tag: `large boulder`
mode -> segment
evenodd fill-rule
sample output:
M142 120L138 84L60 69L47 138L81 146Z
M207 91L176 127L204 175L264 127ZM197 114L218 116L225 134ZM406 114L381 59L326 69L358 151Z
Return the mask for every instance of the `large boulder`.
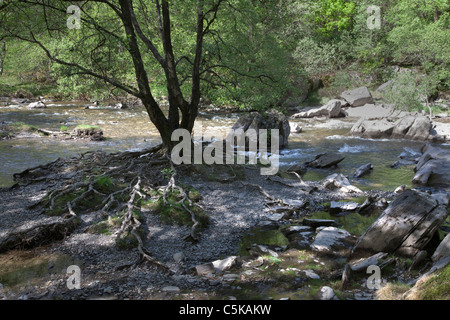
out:
M450 233L448 234L447 234L445 238L442 240L434 253L431 258L433 262L436 262L444 258L449 258L450 256Z
M319 108L314 108L307 111L301 112L293 115L292 117L295 118L308 118L319 117L336 118L340 116L341 114L341 107L344 103L343 101L335 99L329 101L326 105Z
M375 139L390 138L401 139L420 140L424 141L429 139L433 139L433 135L430 133L433 126L431 121L428 117L422 116L406 116L395 121L393 118L385 118L378 120L369 120L365 118L361 118L351 129L351 134L359 137Z
M398 254L402 256L413 257L420 251L425 249L439 227L446 218L448 213L445 206L440 204L427 193L420 192L413 190L406 190L398 196L375 222L366 231L359 239L352 251L353 254L382 252Z
M334 227L322 227L318 232L311 246L311 250L319 254L332 255L348 256L356 240L350 233L345 230Z
M278 111L274 110L270 110L263 115L257 112L253 112L243 116L238 119L236 123L232 126L232 130L236 131L239 130L243 130L244 133L251 129L255 130L258 135L259 129L279 129L279 144L280 148L286 147L288 143L288 139L291 132L290 125L288 119L285 115Z
M415 168L416 173L413 179L413 183L421 185L435 186L450 187L450 151L435 147L429 144L425 144L422 148L422 155L419 159Z
M430 131L432 127L432 122L428 117L422 116L408 116L398 120L394 129L392 133L392 138L404 138L414 140L427 140L430 134Z
M362 117L352 128L350 132L351 135L358 136L363 138L376 139L390 138L396 124L386 119L376 120L368 120Z
M353 107L358 107L363 106L367 104L373 104L374 102L371 94L367 87L362 87L354 89L343 92L340 96L344 99Z

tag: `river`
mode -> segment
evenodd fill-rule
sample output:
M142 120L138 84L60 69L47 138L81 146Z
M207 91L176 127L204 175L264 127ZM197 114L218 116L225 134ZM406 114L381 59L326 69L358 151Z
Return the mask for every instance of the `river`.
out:
M0 141L0 187L8 187L14 183L12 175L25 169L50 162L60 157L71 157L90 150L101 150L109 152L143 149L160 143L156 129L150 122L147 114L142 106L123 110L110 108L86 109L86 104L78 101L62 102L47 102L47 109L28 110L25 105L15 105L6 100L0 108L0 123L24 122L45 129L58 131L62 125L67 126L69 130L80 124L100 126L107 140L100 142L61 141L51 138L16 139ZM352 183L364 190L374 189L385 190L392 190L403 183L410 187L413 174L413 166L406 166L395 169L390 168L400 154L405 152L419 156L423 142L404 140L375 140L350 137L349 132L355 120L342 118L322 120L318 119L298 120L291 120L291 123L298 123L303 129L301 134L291 133L288 148L281 150L280 163L281 168L285 168L299 161L305 161L322 152L342 152L346 157L335 170L350 176L357 167L370 162L375 166L371 174L361 179L353 179ZM222 134L227 132L239 117L239 113L228 113L200 112L196 126ZM331 170L309 170L303 179L308 180L318 180L327 176ZM443 148L450 148L448 144Z

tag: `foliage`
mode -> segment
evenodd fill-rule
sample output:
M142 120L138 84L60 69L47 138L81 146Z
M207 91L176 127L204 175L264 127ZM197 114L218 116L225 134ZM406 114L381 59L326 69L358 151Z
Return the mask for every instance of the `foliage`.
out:
M392 65L419 69L423 76L415 81L422 86L413 96L430 96L438 90L449 90L450 66L449 2L445 0L380 0L375 2L368 0L279 0L261 1L217 0L203 2L208 5L220 3L214 17L211 10L203 22L214 20L204 35L200 71L202 97L216 105L232 105L261 110L278 106L287 97L301 94L308 86L307 77L325 79L325 85L331 85L330 90L323 93L332 95L343 87L355 85L355 78L344 77L349 70L360 74L372 84L386 82L393 77L386 67ZM128 39L119 18L103 1L90 1L83 4L82 28L70 30L65 27L67 2L54 1L51 21L46 21L41 8L8 6L0 12L0 40L12 32L22 37L29 37L29 29L51 53L55 53L57 58L72 64L53 63L37 43L23 42L7 37L4 73L0 78L0 94L12 95L19 88L6 85L32 82L39 85L22 87L25 91L40 95L38 88L47 85L57 85L59 92L66 96L96 99L108 98L124 94L123 90L102 79L81 71L72 65L77 63L87 69L115 80L130 88L137 86L133 61L128 51ZM191 0L177 3L170 2L171 16L171 39L180 89L184 96L190 97L193 86L192 71L197 39L194 30L197 24L196 9L199 1ZM169 95L166 74L144 43L137 39L152 93L156 98ZM159 36L158 17L152 1L143 0L134 3L136 16L145 34L154 42ZM381 28L371 29L366 25L370 14L366 9L374 4L380 8ZM415 102L400 101L400 108L421 107ZM155 42L157 50L163 51L163 44Z

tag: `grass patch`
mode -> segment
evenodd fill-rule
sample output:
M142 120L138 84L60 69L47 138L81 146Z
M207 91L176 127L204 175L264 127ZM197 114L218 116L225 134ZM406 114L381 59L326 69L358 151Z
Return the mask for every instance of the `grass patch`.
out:
M450 265L446 265L448 266L419 281L413 289L406 295L406 299L411 300L450 300Z

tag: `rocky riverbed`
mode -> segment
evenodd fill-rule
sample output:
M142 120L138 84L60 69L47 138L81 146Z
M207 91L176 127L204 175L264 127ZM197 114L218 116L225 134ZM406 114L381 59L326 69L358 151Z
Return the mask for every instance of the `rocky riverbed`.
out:
M282 151L282 168L278 175L267 177L259 175L259 168L252 166L190 166L177 168L177 183L187 190L192 201L209 218L195 242L188 241L193 226L182 221L170 221L162 214L163 208L155 205L152 191L156 186L167 183L171 170L168 162L157 162L148 168L144 165L149 154L141 151L110 154L93 150L73 158L62 157L45 165L41 163L15 176L16 184L0 190L0 298L5 299L301 299L427 299L427 283L435 281L443 285L436 298L448 299L448 233L450 226L448 218L449 181L440 173L448 164L447 153L437 147L401 140L380 146L371 138L354 145L344 133L349 131L357 120L357 107L345 107L339 110L354 114L348 123L343 120L321 120L329 110L334 115L343 104L333 100L307 123L294 117L290 127L282 126L291 136L287 149ZM139 219L141 246L116 241L123 217L103 215L100 209L102 202L95 195L111 188L137 182L134 178L145 170L148 197L131 212ZM78 204L76 219L65 206L49 204L53 190L60 190L64 199L64 189L79 185L70 199ZM376 234L376 238L396 239L395 248L378 246L374 253L366 248L364 243L372 243L370 234ZM412 227L408 227L408 217L388 213L417 210ZM116 170L124 174L124 181L109 179L101 171L112 173ZM390 166L379 160L393 150L397 151ZM142 254L138 248L144 248L156 263L140 261ZM80 271L79 287L75 285L73 269L69 266L78 266ZM360 150L369 150L378 156L361 158ZM402 229L375 227L396 225L400 218L402 222ZM369 272L375 265L381 270L378 278ZM137 113L120 113L135 122ZM237 117L220 124L229 129ZM95 142L97 148L104 148L107 142ZM75 114L85 113L87 109L77 107ZM330 136L330 127L335 124L339 127ZM77 200L86 193L92 193L89 198ZM209 121L219 116L202 115ZM354 99L358 104L367 103L364 99ZM95 172L96 161L102 165ZM92 167L86 177L86 166ZM408 173L399 179L399 172ZM401 147L392 148L395 142ZM377 184L370 183L376 177ZM414 199L412 206L408 199Z
M367 266L355 267L360 258L351 256L351 250L362 234L398 196L395 192L364 192L355 188L340 188L343 179L333 175L322 181L300 182L296 176L286 177L275 176L268 178L259 175L259 170L253 167L238 166L231 170L225 167L180 168L180 183L198 191L198 203L209 215L209 226L202 231L198 242L194 243L182 239L190 232L190 227L164 223L159 215L147 208L140 207L145 246L155 259L168 266L166 271L146 262L135 264L140 255L136 248L119 248L113 230L107 232L92 228L105 220L98 212L87 212L80 215L80 224L66 230L57 230L56 223L60 217L47 216L42 208L34 206L46 195L48 190L69 181L76 173L68 171L62 164L39 174L48 179L37 179L34 183L1 189L1 244L3 252L0 256L2 292L2 299L267 299L376 299L378 287L369 286ZM369 265L379 265L382 269L381 284L402 283L406 291L412 288L417 279L435 264L428 253L419 262L412 257L397 256L394 252L384 252L380 259L371 258ZM67 268L73 265L79 266L81 273L80 288L70 289L71 274ZM434 242L428 250L434 251L439 243ZM438 227L446 223L445 218L440 220ZM156 172L165 167L156 167ZM349 277L348 265L352 271ZM21 237L11 237L15 233Z

